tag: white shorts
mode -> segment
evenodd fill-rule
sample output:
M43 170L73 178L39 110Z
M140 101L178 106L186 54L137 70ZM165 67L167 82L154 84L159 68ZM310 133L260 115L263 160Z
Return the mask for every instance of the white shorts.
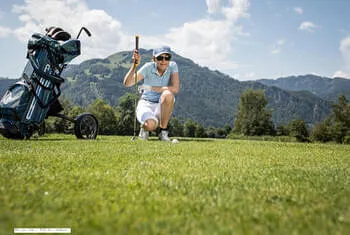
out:
M144 124L146 120L151 119L155 120L157 125L158 125L159 120L160 116L160 103L155 103L141 99L142 100L139 100L136 111L137 120L143 125Z

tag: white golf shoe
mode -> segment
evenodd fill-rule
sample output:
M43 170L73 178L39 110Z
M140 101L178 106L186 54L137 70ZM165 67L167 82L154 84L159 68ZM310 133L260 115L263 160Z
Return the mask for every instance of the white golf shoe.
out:
M168 136L168 131L166 130L162 130L159 135L159 139L162 141L170 141L170 138Z
M148 140L149 135L149 131L144 130L144 128L140 128L139 137L140 140Z

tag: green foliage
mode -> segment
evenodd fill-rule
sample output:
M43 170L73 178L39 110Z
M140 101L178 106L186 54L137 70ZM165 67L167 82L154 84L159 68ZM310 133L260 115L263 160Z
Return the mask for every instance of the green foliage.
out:
M44 120L45 124L45 132L48 133L73 133L74 125L75 124L71 122L61 118L53 117L48 117L48 118ZM81 107L76 105L72 105L70 101L64 97L60 97L59 101L62 106L63 110L59 113L64 115L66 116L74 119L79 115L85 112L85 109Z
M97 118L99 126L99 133L101 134L108 135L113 134L116 132L117 126L115 112L111 106L109 105L104 101L100 99L97 99L97 100L88 106L87 110L93 114Z
M110 72L111 72L109 68L104 66L105 65L99 64L92 64L90 67L89 72L92 74L98 74L104 76L110 74Z
M40 140L18 141L8 140L0 137L0 207L0 234L13 234L14 227L47 228L71 228L74 235L157 234L236 234L350 234L349 217L350 194L349 179L350 145L284 143L280 142L232 140L213 140L179 139L180 143L175 145L158 141L137 141L131 142L129 137L109 136L98 136L97 141L84 141L75 139L73 135L44 135Z
M340 95L338 99L338 103L333 105L334 128L334 133L335 139L337 143L343 143L344 141L345 136L347 136L350 131L350 104L344 95Z
M207 130L206 134L207 132L207 137L210 138L215 138L216 136L216 129L212 126L210 126Z
M118 120L117 118L118 126L118 130L117 134L120 135L133 135L135 112L135 99L136 94L126 93L126 94L121 97L120 97L119 101L118 114Z
M350 144L350 135L348 135L344 137L344 142L342 143L346 144Z
M287 126L283 125L279 125L278 127L277 125L276 131L276 135L279 136L287 136L291 133L290 132Z
M325 143L326 142L328 142L334 140L334 136L332 124L330 118L328 118L324 120L324 121L317 124L315 126L312 130L311 134L310 136L313 141L317 141Z
M345 143L349 140L344 138L350 135L350 104L344 95L338 96L338 103L333 104L333 112L331 116L330 116L322 122L316 125L312 131L311 136L313 140L322 142L335 141L338 143Z
M287 127L288 129L289 135L294 137L298 140L296 141L303 142L308 141L308 138L309 134L304 121L299 119L300 120L295 120L290 122Z
M68 121L60 118L55 118L53 124L55 132L60 133L64 133L68 132L72 124ZM70 110L72 107L72 105L68 99L62 98L60 100L60 104L62 105L63 109L63 111L61 111L62 114L67 115L69 114Z
M195 137L196 129L197 125L194 121L189 119L190 120L187 120L184 124L184 136L187 137Z
M225 124L223 128L225 133L225 135L227 135L232 131L232 127L230 125L226 124Z
M197 124L195 128L195 137L198 138L205 138L207 137L205 129L202 125L198 124Z
M80 106L71 106L71 108L69 110L68 115L71 117L75 118L81 114L86 112L84 108Z
M135 95L130 93L127 93L119 99L119 107L112 107L103 100L99 99L96 100L85 109L79 106L72 106L68 100L64 99L61 102L64 109L62 113L69 117L74 118L85 112L89 112L96 116L99 123L99 135L133 135ZM174 117L169 120L168 128L170 136L175 137L181 137L185 136L190 137L206 138L208 131L202 125L198 124L192 120L189 120L183 125L179 119ZM47 133L74 133L74 123L65 120L60 118L51 117L45 120ZM227 125L223 128L215 128L213 127L209 128L209 134L212 130L213 134L210 136L213 138L224 138L232 128ZM139 123L137 123L137 133L139 130Z
M183 137L184 135L184 128L179 119L172 117L169 122L168 125L169 134L170 136Z
M266 111L267 100L263 90L255 90L249 89L241 95L238 109L238 113L236 118L234 122L234 132L249 136L260 135L270 135L273 131L273 124L271 118L271 111Z

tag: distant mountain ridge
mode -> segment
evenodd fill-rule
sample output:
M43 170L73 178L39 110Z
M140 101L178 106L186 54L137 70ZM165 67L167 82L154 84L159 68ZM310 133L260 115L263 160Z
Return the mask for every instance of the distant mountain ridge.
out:
M345 95L350 100L350 80L343 78L331 78L323 77L312 75L303 75L301 76L291 76L287 77L279 78L275 80L271 79L261 79L256 81L265 85L270 86L275 86L285 90L296 91L309 91L323 99L331 101L336 101L340 94Z
M268 108L273 110L272 117L275 124L285 124L291 121L299 118L304 120L308 123L316 123L322 120L331 113L331 108L330 102L315 95L307 91L288 91L271 84L270 80L258 81L241 82L235 79L218 71L212 71L205 67L202 67L187 58L182 57L174 53L173 59L177 62L179 68L180 78L180 91L176 98L174 116L184 120L189 118L205 126L221 127L226 124L233 125L234 117L238 106L241 93L248 89L260 89L264 90L268 101ZM118 105L118 99L127 92L134 93L134 88L127 88L123 86L123 79L131 64L132 51L123 51L114 54L104 59L93 59L85 61L78 65L69 65L62 75L66 80L62 87L63 96L70 100L74 104L86 106L97 98L103 99L113 106ZM152 55L152 50L140 50L142 57L141 65L146 62L151 61ZM8 79L0 79L1 95L3 94L5 84L9 84ZM319 78L315 76L315 81Z

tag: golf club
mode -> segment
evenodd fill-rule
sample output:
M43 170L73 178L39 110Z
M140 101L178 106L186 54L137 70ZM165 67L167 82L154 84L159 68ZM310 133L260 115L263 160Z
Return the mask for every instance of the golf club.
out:
M84 30L86 34L90 37L91 35L90 31L86 28L84 27L82 27L79 32L77 38L78 39L82 31Z
M137 80L137 71L138 61L135 60L135 75L134 73L135 83L134 85L135 89L135 94L134 111L134 122L133 126L134 130L133 136L131 140L132 141L134 141L136 138L136 113L137 99L138 95ZM139 48L139 35L136 35L135 38L135 49L138 50Z

